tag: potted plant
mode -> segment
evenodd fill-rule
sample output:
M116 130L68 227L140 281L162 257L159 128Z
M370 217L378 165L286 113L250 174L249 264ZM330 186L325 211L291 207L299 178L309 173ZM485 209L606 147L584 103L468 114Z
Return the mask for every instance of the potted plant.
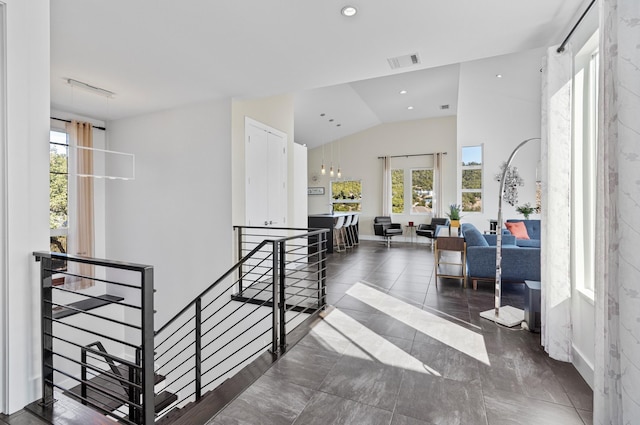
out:
M461 215L460 217L461 206L456 204L450 204L449 207L449 212L445 214L447 215L447 216L450 220L450 225L453 227L460 227L460 221Z
M535 212L535 208L531 206L532 205L528 202L523 205L518 206L516 209L517 212L524 215L524 219L528 221L530 214L531 214Z

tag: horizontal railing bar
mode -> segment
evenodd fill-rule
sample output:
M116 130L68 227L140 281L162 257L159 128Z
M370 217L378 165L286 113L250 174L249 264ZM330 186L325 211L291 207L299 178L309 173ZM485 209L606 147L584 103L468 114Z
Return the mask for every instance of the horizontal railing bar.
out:
M73 342L64 338L52 334L48 332L43 332L44 334L53 338L85 350L94 354L104 357L106 356L115 361L117 361L127 366L142 370L141 366L140 366L125 359L120 358L110 354L84 346L78 343ZM137 346L133 348L138 348Z
M77 398L88 403L95 409L100 411L106 415L110 416L114 418L118 421L123 421L128 424L137 425L133 422L132 422L125 417L121 417L116 415L112 412L99 406L88 399L74 393L74 398ZM69 391L68 389L57 384L56 384L50 380L46 379L45 381L51 385L65 392Z
M195 319L195 316L191 316L191 317L171 334L156 346L155 345L155 350L158 351L161 346L173 337L177 335L179 331L180 331L191 322Z
M203 387L210 384L233 370L243 365L248 360L252 357L268 348L271 343L268 343L252 353L246 357L241 361L232 367L221 373L212 379L206 384L203 384ZM209 372L219 365L218 364L202 374L204 377L204 374Z
M165 349L163 353L157 356L155 360L157 361L169 351L191 334L195 332L195 327L189 330L186 334L172 345L169 348ZM193 318L188 321L184 324L189 324L192 320ZM173 336L177 334L177 332L170 335ZM155 351L159 351L157 346ZM170 338L168 338L164 340L166 341Z
M201 376L203 377L215 368L246 347L260 337L271 331L271 329L269 328L252 340L239 348L237 350L230 354L219 362L214 365L210 368L202 373ZM270 343L264 346L253 354L244 359L243 362L252 356L268 347L272 342L268 342ZM227 371L234 370L232 368Z
M45 302L55 306L63 307L72 311L74 311L79 314L83 314L87 315L107 321L132 328L138 330L143 329L139 326L134 325L114 319L103 316L93 313L89 312L85 310L76 308L69 305L61 304L51 301L45 300Z
M328 229L320 228L298 228L276 227L268 227L268 228L257 226L239 226L237 225L232 227L235 229L260 229L268 231L277 230L298 231L305 232L303 235L311 236L324 233L328 233L329 231ZM302 235L298 235L298 236L304 236Z
M262 317L257 321L255 322L245 330L244 330L243 334L240 334L233 338L224 346L219 348L222 349L231 342L234 341L241 336L246 332L261 323L265 319L273 313L269 312L268 314ZM212 344L218 339L225 334L235 326L241 322L237 322L231 327L215 338L202 346L202 350L209 347ZM251 314L257 310L255 310L250 313ZM242 320L249 316L245 316ZM220 350L218 350L213 353L216 353ZM206 333L202 335L204 336L206 334Z
M108 301L112 304L116 304L135 309L140 310L142 307L130 304L119 301L112 301L102 297L85 294L59 287L60 286L53 286L52 289L76 295L76 296L80 296L88 298L95 299L103 301Z
M55 368L51 365L45 363L45 365L51 368L55 372L59 373L68 377L81 384L84 384L112 400L119 402L126 405L131 405L137 408L142 408L142 405L132 402L125 398L113 392L105 387L100 386L95 384L89 380L84 381L80 379L65 371Z
M188 304L178 313L157 331L156 330L155 335L157 335L165 329L186 311L194 305L197 299L202 298L220 282L227 278L230 275L241 265L245 263L249 258L249 256L245 256L233 266L212 284L199 295L196 297ZM262 247L268 243L264 241L252 252L256 252Z
M59 271L52 269L44 269L47 271L57 274L62 274L66 276L70 276L95 281L93 282L98 282L116 285L119 286L141 290L141 287L139 286L128 284L112 281L107 280L85 275ZM82 295L81 293L77 295Z
M140 385L136 384L121 376L119 376L110 371L105 370L95 366L88 363L84 363L82 362L57 352L51 353L56 356L61 357L69 361L88 368L117 380L122 381L139 389L143 389ZM99 359L92 357L94 359L99 361Z
M195 365L184 372L183 374L173 380L166 383L167 388L171 387L174 384L187 375L187 374L195 369ZM177 394L189 385L193 384L195 382L195 378L189 381L183 386L175 390L172 389L176 395Z
M177 355L170 358L164 363L158 366L157 369L159 370L162 368L166 367L173 361L179 358L178 357ZM195 338L194 341L190 342L184 346L178 354L180 354L195 344ZM175 368L166 373L167 374L172 373ZM190 358L194 356L194 354L191 355L187 357Z
M67 254L52 252L38 251L33 253L37 260L44 258L56 259L75 262L79 263L90 264L112 268L119 269L141 272L154 267L147 265L111 260L92 258Z
M229 328L213 340L214 341L223 335L235 326L242 322L244 320L265 305L270 302L268 299L257 305L251 312L247 314L241 319L235 323ZM205 332L202 333L202 337L206 336L210 332L214 330L217 326L221 324L229 318L232 315L230 314L225 317L225 318L218 322ZM214 312L211 316L207 317L205 321L212 317L216 313ZM263 289L258 292L258 294L264 291L266 289ZM235 312L238 311L241 306L237 309L233 311ZM251 300L255 299L255 297L252 297Z
M183 365L188 361L189 361L195 357L195 353L192 354L187 356L182 362L178 364L167 372L163 372L163 375L168 376L170 375L176 370ZM172 357L166 364L157 368L158 372L161 369L173 360L177 358L178 357ZM189 369L189 371L192 370L196 367L194 366ZM188 347L192 346L195 342L190 344L189 345ZM185 374L181 375L182 376Z
M64 325L96 336L108 339L114 342L134 348L138 348L139 346L123 341L117 339L97 332L91 331L69 323L47 316L43 316L44 319Z

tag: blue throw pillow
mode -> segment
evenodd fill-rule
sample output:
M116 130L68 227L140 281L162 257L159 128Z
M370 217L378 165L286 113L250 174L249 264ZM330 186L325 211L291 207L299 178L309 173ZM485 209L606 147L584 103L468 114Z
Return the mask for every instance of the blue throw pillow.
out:
M465 242L467 243L467 246L489 246L489 244L485 238L475 226L469 224L462 227Z

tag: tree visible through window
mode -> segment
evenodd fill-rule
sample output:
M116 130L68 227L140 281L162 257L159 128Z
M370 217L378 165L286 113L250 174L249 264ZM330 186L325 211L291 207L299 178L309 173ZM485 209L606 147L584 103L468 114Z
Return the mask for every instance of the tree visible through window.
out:
M469 212L482 212L482 146L468 146L462 148L462 177L461 181L462 203L462 211Z
M413 214L426 214L432 212L433 200L433 169L412 169L411 174L412 199L411 212Z
M391 175L392 199L392 213L403 213L405 209L404 206L404 169L394 169L391 171Z

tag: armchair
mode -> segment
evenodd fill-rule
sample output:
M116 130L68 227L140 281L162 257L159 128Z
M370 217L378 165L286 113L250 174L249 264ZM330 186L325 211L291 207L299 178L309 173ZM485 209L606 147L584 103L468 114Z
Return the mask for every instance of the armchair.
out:
M374 218L374 234L385 238L387 243L388 248L390 245L391 237L398 235L402 235L403 233L402 226L398 223L392 223L390 217L386 216L379 216Z
M435 239L441 227L449 227L450 222L448 218L432 218L431 223L427 224L419 224L416 230L416 235L420 236L424 236L431 239L432 244L434 239Z

